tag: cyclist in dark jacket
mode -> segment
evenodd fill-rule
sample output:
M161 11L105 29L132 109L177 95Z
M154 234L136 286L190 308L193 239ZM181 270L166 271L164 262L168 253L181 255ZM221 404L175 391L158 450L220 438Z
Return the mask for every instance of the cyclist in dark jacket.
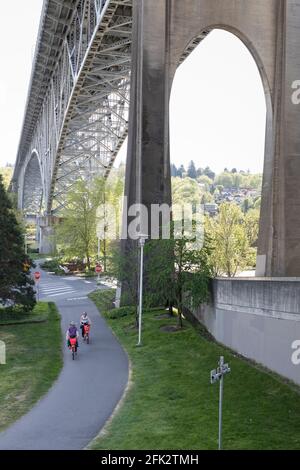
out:
M76 336L77 340L76 345L76 350L78 347L78 342L79 334L76 325L74 321L70 322L70 325L66 333L66 338L68 347L72 346L71 345L70 342L70 338L75 338Z

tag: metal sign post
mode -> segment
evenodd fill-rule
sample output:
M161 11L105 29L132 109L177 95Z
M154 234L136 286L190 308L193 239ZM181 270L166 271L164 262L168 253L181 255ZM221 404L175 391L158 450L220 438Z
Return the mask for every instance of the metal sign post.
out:
M37 299L39 302L39 282L41 277L41 273L38 271L37 270L34 274L35 284L36 285Z
M140 263L139 284L139 319L138 324L139 328L138 335L138 341L137 346L141 346L142 344L142 315L143 293L143 257L145 241L147 240L148 236L149 235L140 235L139 239L140 253Z
M100 283L100 274L102 271L102 266L98 264L97 264L95 268L95 272L97 273L97 285L101 284Z
M228 364L224 364L224 357L222 356L221 355L219 363L219 367L216 369L211 371L210 376L211 385L212 384L219 382L220 386L219 391L219 444L218 449L221 450L222 448L222 421L223 399L224 376L225 375L231 372L231 370Z

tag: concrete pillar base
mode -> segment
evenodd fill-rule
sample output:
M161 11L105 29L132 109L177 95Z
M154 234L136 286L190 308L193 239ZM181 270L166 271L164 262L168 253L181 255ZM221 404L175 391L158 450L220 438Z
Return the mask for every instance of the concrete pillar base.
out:
M55 228L53 227L59 222L59 218L52 216L44 216L38 218L39 236L39 254L54 254L56 251Z

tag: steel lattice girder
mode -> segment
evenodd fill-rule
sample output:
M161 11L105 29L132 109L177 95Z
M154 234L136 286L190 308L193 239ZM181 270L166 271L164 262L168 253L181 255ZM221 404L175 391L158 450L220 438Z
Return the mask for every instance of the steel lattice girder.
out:
M24 179L34 149L39 158L43 188L43 210L47 212L57 211L64 205L67 191L79 177L87 178L91 173L102 174L107 177L117 154L126 137L128 128L131 58L132 0L73 0L68 1L46 0L44 4L38 42L28 98L23 128L13 181L19 183L19 193L23 194ZM31 212L38 207L36 203L27 209ZM19 200L19 205L23 206L23 196ZM30 198L26 197L27 204Z

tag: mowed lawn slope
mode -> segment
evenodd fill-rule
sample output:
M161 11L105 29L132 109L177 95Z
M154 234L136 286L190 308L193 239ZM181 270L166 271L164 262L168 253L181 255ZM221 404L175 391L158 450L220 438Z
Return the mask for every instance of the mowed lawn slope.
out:
M5 342L6 348L6 365L0 365L0 432L30 409L34 404L49 388L58 376L62 366L61 338L60 317L54 304L39 302L31 314L21 315L6 315L1 311L0 316L0 340ZM17 324L7 324L15 321Z
M118 338L129 354L132 366L132 384L121 408L102 434L90 444L90 449L153 449L157 450L204 449L216 449L218 432L218 400L219 386L210 384L210 370L214 369L221 354L230 364L232 371L225 379L224 396L223 445L224 449L300 449L300 396L298 387L284 382L281 378L243 360L209 339L206 334L185 320L183 330L173 333L162 331L161 327L176 324L176 319L161 318L161 314L166 312L153 311L144 313L143 332L143 347L136 348L137 333L134 327L134 318L132 314L126 315L126 309L105 312L106 307L111 304L111 292L101 292L91 294L92 298Z

